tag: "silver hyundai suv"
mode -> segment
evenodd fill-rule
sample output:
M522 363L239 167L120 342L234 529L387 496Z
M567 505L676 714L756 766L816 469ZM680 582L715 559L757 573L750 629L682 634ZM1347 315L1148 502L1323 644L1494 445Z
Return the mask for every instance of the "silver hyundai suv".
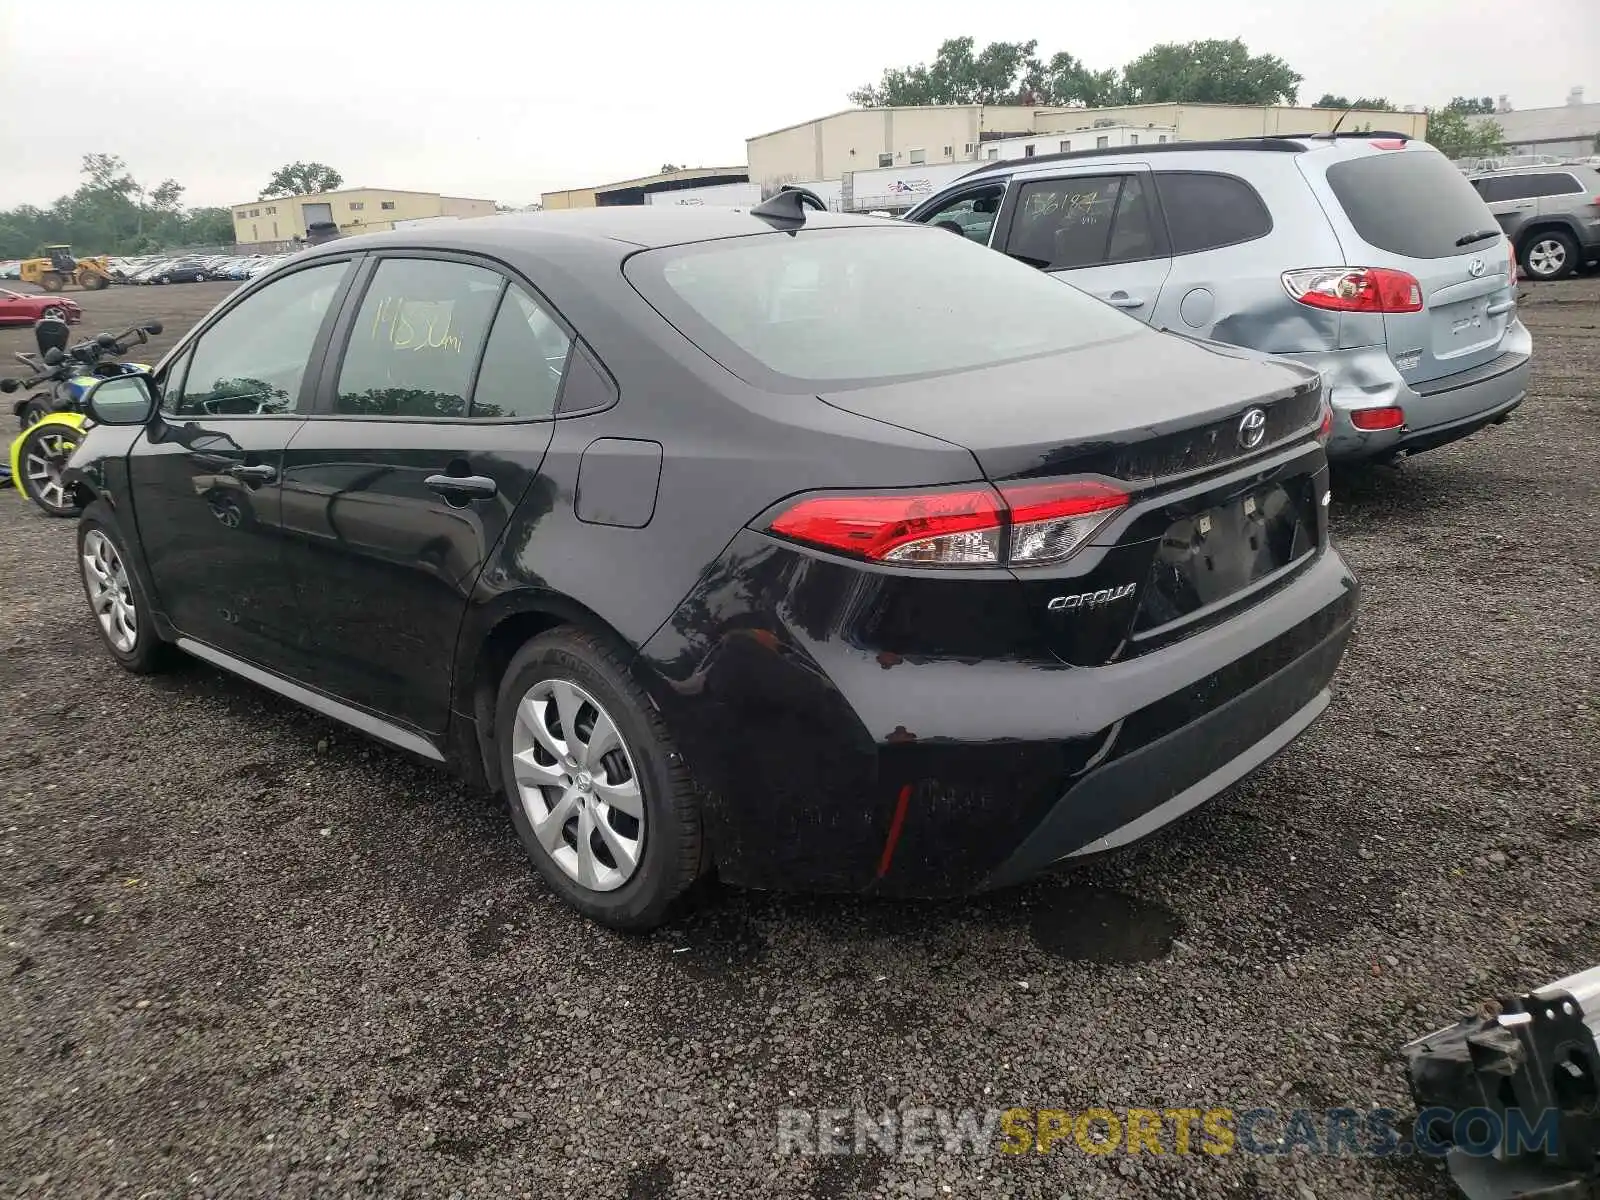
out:
M1041 268L1158 328L1292 358L1321 371L1336 417L1327 452L1337 460L1384 460L1437 447L1507 418L1527 394L1532 337L1517 316L1513 251L1491 212L1463 174L1433 147L1397 135L1366 133L1158 144L987 163L907 212L906 219L938 225Z

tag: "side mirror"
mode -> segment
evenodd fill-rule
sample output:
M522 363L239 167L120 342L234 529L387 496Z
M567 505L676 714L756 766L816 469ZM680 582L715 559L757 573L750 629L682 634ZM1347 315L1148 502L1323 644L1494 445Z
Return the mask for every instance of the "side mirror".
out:
M160 335L163 331L163 324L158 320L154 320L146 323L143 327L145 333L152 335Z
M143 373L121 375L102 379L90 388L85 403L87 413L95 423L116 426L136 426L148 423L156 411L159 400L151 377Z

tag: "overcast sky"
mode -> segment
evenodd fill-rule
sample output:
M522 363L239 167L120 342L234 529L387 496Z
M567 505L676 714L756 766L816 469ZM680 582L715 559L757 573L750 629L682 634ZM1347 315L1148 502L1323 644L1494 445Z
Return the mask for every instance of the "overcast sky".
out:
M63 4L0 0L0 208L50 201L76 186L83 153L115 152L148 187L169 176L187 185L187 204L226 204L254 198L276 166L295 159L326 161L354 185L387 186L526 203L548 189L599 184L653 172L662 164L721 166L745 162L744 138L847 107L846 93L892 67L931 59L941 39L968 34L983 42L1037 38L1042 56L1067 49L1094 68L1120 66L1157 42L1242 36L1253 52L1275 52L1303 75L1302 103L1329 92L1388 96L1394 104L1440 104L1456 94L1508 95L1518 109L1562 104L1574 84L1600 102L1600 0L1541 0L1538 25L1517 33L1517 14L1502 0L1126 0L1116 4L984 5L952 0L876 6L857 0L669 4L654 0L562 0L540 3L423 0L377 5L279 0L269 4L86 0Z

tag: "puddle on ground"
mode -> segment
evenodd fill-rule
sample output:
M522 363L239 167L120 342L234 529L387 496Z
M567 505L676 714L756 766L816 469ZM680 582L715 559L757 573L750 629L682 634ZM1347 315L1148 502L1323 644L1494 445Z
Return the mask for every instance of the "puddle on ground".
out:
M1147 962L1162 959L1184 928L1181 918L1164 906L1107 889L1084 885L1070 885L1039 896L1031 915L1031 933L1037 945L1048 954L1066 960L1110 965Z

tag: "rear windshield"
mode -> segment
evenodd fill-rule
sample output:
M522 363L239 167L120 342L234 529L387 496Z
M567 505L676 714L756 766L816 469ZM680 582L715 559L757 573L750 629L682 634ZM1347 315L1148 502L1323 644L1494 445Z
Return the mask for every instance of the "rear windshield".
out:
M797 391L847 387L976 368L1060 351L1140 332L1141 324L1073 287L949 231L916 226L770 233L647 251L628 260L626 275L643 296L687 337L741 379L772 390Z
M1460 247L1456 240L1472 233L1499 229L1493 215L1465 176L1440 153L1423 151L1391 151L1337 163L1327 170L1328 182L1356 232L1370 245L1399 255L1422 259L1444 258L1482 250L1482 244Z

